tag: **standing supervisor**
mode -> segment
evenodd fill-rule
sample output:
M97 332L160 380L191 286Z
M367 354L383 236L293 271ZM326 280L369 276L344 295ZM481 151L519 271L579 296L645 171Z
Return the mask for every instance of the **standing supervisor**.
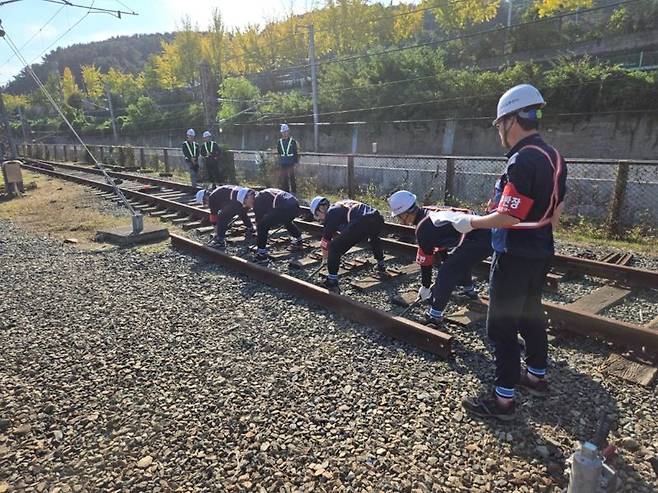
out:
M188 168L190 174L191 184L193 187L197 187L197 183L199 167L199 161L200 150L199 145L195 140L195 131L191 128L186 131L186 139L182 144L182 150L185 163Z
M494 252L490 274L489 289L490 298L487 319L487 332L494 346L496 372L494 393L465 399L462 406L476 416L511 420L515 413L515 386L537 397L548 394L548 382L546 378L548 345L546 332L548 324L541 302L542 291L554 251L553 228L557 226L563 208L566 189L567 168L560 153L545 142L538 132L543 108L546 104L540 92L534 86L523 84L511 88L500 98L497 109L497 117L493 123L497 130L502 145L509 150L506 169L496 183L488 215L481 217L464 214L454 220L454 226L460 233L467 233L474 229L492 229L492 244ZM518 336L519 332L525 342L525 370L521 368Z
M204 162L209 180L214 188L226 178L220 176L219 167L219 159L221 152L221 150L218 143L213 140L210 131L206 130L203 134L203 138L204 142L200 150L201 154L204 158Z
M299 151L297 141L290 136L289 131L289 126L285 123L280 126L280 132L282 137L278 140L277 149L279 157L279 185L282 190L296 194L296 189L295 166L299 161Z

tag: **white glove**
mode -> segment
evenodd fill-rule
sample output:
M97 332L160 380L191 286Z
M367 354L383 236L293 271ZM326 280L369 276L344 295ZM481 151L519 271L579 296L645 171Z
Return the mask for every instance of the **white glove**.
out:
M471 220L479 216L464 214L455 218L452 222L453 228L460 233L465 234L470 232L474 229L471 224Z
M429 299L432 295L432 291L430 287L421 286L418 292L418 297L421 301L425 301Z

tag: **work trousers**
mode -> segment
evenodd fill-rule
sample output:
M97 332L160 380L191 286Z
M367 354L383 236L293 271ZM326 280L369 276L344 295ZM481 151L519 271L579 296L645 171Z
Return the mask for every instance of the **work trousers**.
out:
M191 184L193 187L197 187L198 183L198 169L199 171L198 163L196 164L192 164L186 160L184 159L183 161L188 170L190 176Z
M440 266L437 275L433 290L433 296L432 307L434 310L443 311L447 305L452 292L456 286L467 286L472 285L471 268L491 255L492 251L490 244L479 242L472 242L466 241L454 250Z
M332 240L329 246L327 265L328 273L332 275L337 275L340 263L340 258L353 246L364 240L368 240L374 256L377 261L382 261L384 256L379 236L384 224L384 219L378 211L374 213L365 215L358 218L344 229L339 236Z
M295 164L291 165L280 165L279 170L279 188L282 190L287 191L293 194L296 194L296 185L295 168Z
M222 177L220 175L219 166L216 158L204 157L204 162L206 169L208 180L214 185L223 183Z
M266 248L269 231L274 227L284 225L286 229L292 237L297 238L301 237L301 231L294 225L293 220L298 216L300 209L298 205L292 205L290 206L274 208L265 214L262 219L258 222L256 227L257 231L257 247L262 250Z
M513 389L519 380L521 368L518 334L525 340L526 363L528 367L546 370L548 346L546 333L548 324L541 302L542 291L550 265L551 258L531 258L515 256L508 253L495 252L493 257L489 283L489 306L487 316L487 333L494 346L496 373L495 386Z

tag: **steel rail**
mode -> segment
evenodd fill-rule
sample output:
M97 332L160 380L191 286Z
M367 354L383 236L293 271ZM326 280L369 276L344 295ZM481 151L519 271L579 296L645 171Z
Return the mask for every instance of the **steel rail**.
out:
M620 281L631 285L652 288L658 288L658 271L653 271L570 256L556 253L552 260L552 269L561 272L572 271L601 278ZM118 178L135 181L146 184L162 186L185 192L194 193L199 189L183 183L163 180L125 172L107 171L108 175ZM415 244L388 238L382 238L383 245L393 251L415 256L417 247ZM406 237L413 237L415 228L390 222L386 222L384 228L385 233ZM68 169L86 172L94 174L103 174L95 168L30 158L29 161L46 163ZM318 232L322 229L319 224L298 219L295 223L307 232ZM309 207L302 206L300 210L310 215Z
M422 350L444 357L450 357L453 336L405 318L396 316L346 297L292 276L255 264L244 259L221 252L197 242L175 234L170 234L171 242L174 247L207 257L213 261L236 271L247 275L251 278L305 299L324 307L344 317L373 328L392 338L404 341Z
M654 354L658 354L658 331L649 328L588 313L559 304L543 301L543 305L547 312L560 327L566 330L587 336L602 336L607 340L626 346L643 347ZM146 193L126 188L121 188L127 197L154 204L166 209L177 210L198 219L208 219L209 213L205 210ZM94 187L109 192L113 190L112 186L106 183L57 171L24 164L24 168L55 177ZM350 319L351 303L359 303L336 294L329 303L346 304L339 311ZM316 288L310 296L316 297L318 292L327 292L323 289L290 276L286 276L286 284L293 286L293 279ZM322 227L317 224L304 221L298 221L303 230L316 232ZM385 245L406 249L416 246L383 238ZM190 249L213 254L217 252L200 244L193 245L189 243ZM251 265L248 261L223 254L234 259L232 266L237 268L245 263ZM424 345L421 335L416 334L408 338ZM387 331L396 330L389 327L402 327L398 321L385 326ZM357 321L370 325L362 311ZM294 285L294 289L304 292L305 286ZM374 324L381 323L380 314L374 318ZM403 321L407 320L400 317L392 317ZM428 328L412 321L417 326ZM262 272L250 269L250 272ZM390 317L385 311L381 313ZM264 267L256 266L266 270Z

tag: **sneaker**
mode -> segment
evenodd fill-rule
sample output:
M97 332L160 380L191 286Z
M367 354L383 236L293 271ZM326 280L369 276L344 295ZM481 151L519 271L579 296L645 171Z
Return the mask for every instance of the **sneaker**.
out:
M513 400L511 406L503 406L499 403L496 394L492 393L491 394L472 397L468 397L462 401L463 408L470 413L476 416L486 418L495 418L504 421L509 421L515 418L515 404Z
M260 264L267 264L269 261L269 257L267 254L257 253L254 259L255 263Z
M293 239L288 248L291 251L299 251L303 250L303 242L301 238L297 239Z
M210 247L218 250L222 250L222 251L226 249L226 243L224 239L221 239L213 238L209 244Z
M332 279L326 278L318 285L325 288L331 291L336 291L339 289L338 282L339 281Z
M477 292L474 287L464 287L456 293L455 292L456 296L463 297L473 300L478 300L479 296Z
M438 315L440 314L433 313L431 309L425 313L425 320L426 324L441 325L443 322L444 318L443 314Z
M537 381L534 381L530 379L526 370L522 368L518 386L529 393L534 396L541 397L545 397L548 395L549 389L548 381L544 378Z

